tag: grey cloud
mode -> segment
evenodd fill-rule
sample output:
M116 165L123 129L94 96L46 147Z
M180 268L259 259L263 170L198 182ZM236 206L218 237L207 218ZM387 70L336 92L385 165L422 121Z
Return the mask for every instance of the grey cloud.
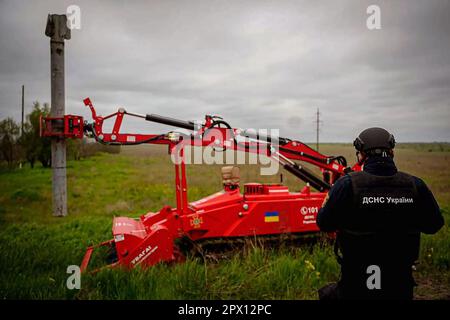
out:
M382 30L370 32L365 26L367 7L372 1L219 1L78 1L82 15L82 30L73 30L72 39L66 43L66 91L68 112L88 116L88 111L82 104L83 97L90 96L102 114L112 113L119 105L140 113L157 113L185 119L200 119L205 114L221 114L235 127L280 128L280 135L308 141L315 140L314 114L317 108L321 110L323 122L321 133L323 141L351 141L358 132L368 126L381 125L393 131L399 141L450 141L450 55L450 5L448 1L402 1L378 1L382 15ZM28 107L33 100L49 101L49 40L43 35L47 13L62 13L72 1L51 1L19 2L10 0L0 2L0 118L8 116L19 118L20 85L25 82ZM165 127L130 121L126 126L127 131L165 130Z

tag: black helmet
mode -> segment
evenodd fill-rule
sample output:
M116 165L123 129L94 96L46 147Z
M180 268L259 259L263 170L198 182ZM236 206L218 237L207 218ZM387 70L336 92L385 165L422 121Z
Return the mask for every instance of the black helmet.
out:
M376 127L374 127L363 130L355 140L353 144L358 151L368 152L380 150L381 151L392 149L395 147L395 141L394 136L385 129Z

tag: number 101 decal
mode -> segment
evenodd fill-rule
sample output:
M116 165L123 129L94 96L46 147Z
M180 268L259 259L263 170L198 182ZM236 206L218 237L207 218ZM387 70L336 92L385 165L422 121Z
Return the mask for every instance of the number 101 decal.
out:
M307 224L316 223L316 216L319 210L319 207L315 206L307 207L309 206L304 206L302 207L301 207L300 211L303 217L303 224Z
M307 207L305 206L300 208L302 209L300 210L302 215L313 214L317 214L319 210L320 209L316 206L312 207Z

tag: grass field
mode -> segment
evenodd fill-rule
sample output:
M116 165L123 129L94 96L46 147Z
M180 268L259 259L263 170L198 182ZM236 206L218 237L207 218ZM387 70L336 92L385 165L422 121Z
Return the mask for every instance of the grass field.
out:
M111 217L120 215L136 217L148 211L158 211L164 204L175 205L173 182L173 168L165 150L155 147L124 147L121 154L101 154L84 160L68 162L68 188L69 216L65 218L53 218L51 212L51 171L38 167L34 169L26 168L0 172L0 298L5 299L269 299L317 299L317 288L338 279L339 271L330 243L319 241L314 245L267 247L254 240L248 242L243 249L218 260L189 257L185 263L177 265L158 265L150 269L127 272L119 270L105 270L94 275L83 276L80 290L66 289L66 266L80 263L86 246L111 238ZM450 299L450 169L450 149L447 144L405 144L398 147L395 160L400 169L423 178L434 193L444 213L446 224L437 235L422 237L421 255L415 276L420 286L416 289L416 299ZM192 201L208 195L220 189L220 166L190 165L188 169L189 197ZM241 166L241 182L279 182L279 176L259 177L258 166ZM350 145L322 145L320 151L326 154L343 155L353 163L354 151ZM299 190L303 185L285 172L284 180L291 190Z

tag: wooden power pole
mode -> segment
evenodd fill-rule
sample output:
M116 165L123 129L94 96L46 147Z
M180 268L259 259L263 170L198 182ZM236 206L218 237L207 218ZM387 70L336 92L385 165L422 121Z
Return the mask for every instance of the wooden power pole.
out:
M45 35L50 37L51 76L51 106L50 117L63 117L65 113L65 80L64 57L64 41L71 39L71 34L70 30L67 26L67 15L49 14L45 31ZM66 143L64 138L53 138L51 146L52 176L53 208L53 216L63 217L67 215L67 192L66 169Z
M23 135L24 127L24 85L22 85L22 102L21 109L22 107L21 112L22 112L21 115L21 136Z

